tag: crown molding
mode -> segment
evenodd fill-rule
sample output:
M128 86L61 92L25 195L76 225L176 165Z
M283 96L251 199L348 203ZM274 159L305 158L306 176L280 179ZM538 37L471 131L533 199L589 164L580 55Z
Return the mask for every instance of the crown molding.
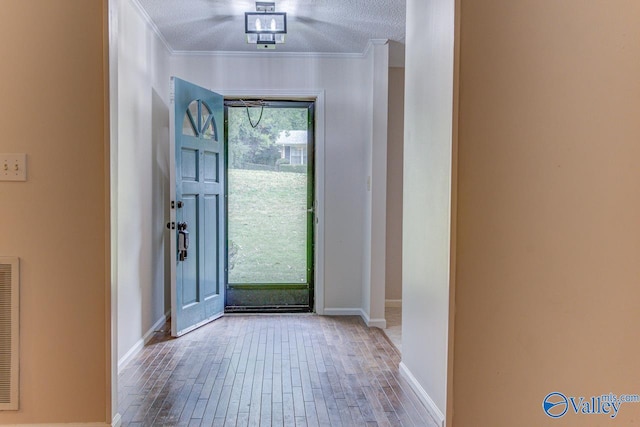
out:
M370 39L367 44L362 54L361 53L361 57L366 57L374 46L385 45L389 43L389 39Z
M169 54L173 55L174 51L156 25L146 11L139 2L138 0L129 0L130 4L134 7L146 23L159 39Z
M178 56L200 56L223 57L240 57L263 58L326 58L349 59L359 59L365 57L364 53L327 52L286 52L240 51L173 51L171 55Z

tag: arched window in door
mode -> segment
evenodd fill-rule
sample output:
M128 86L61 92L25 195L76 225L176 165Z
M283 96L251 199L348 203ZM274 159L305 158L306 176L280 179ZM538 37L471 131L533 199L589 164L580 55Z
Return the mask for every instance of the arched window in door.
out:
M198 99L191 102L184 115L182 130L182 134L199 138L218 141L217 135L218 135L216 122L210 107L203 101Z

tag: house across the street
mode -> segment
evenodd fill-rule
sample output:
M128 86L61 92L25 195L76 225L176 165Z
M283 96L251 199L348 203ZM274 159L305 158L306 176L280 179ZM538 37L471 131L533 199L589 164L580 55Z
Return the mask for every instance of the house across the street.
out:
M291 165L307 165L307 145L308 139L306 130L292 130L288 131L282 131L279 135L275 143L280 146L281 158L288 160Z

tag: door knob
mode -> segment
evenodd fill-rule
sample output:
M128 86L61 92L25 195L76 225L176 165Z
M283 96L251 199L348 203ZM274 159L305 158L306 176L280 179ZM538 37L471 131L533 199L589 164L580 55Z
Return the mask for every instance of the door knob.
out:
M178 252L179 260L183 261L187 258L188 254L189 240L189 233L186 228L188 227L186 222L181 222L177 224L178 232Z

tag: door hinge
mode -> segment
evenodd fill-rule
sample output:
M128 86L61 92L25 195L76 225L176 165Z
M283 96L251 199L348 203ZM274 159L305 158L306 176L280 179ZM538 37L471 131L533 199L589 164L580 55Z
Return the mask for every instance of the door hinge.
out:
M175 222L168 222L166 225L167 229L175 230L176 226L175 228Z

